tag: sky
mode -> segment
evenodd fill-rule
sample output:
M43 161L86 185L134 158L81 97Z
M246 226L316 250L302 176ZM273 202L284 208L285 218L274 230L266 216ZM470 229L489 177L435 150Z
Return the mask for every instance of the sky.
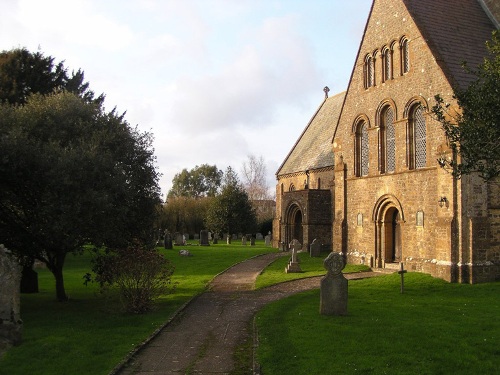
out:
M154 134L154 146L163 197L169 192L175 174L202 164L215 165L224 172L229 165L239 174L249 155L264 159L271 191L277 183L275 174L324 98L323 87L328 86L332 95L346 90L371 5L371 0L46 0L0 0L2 15L0 26L0 51L24 47L33 52L39 51L63 63L70 72L82 69L91 89L98 95L104 92L106 111L116 108L119 113L126 112L125 119L131 125Z

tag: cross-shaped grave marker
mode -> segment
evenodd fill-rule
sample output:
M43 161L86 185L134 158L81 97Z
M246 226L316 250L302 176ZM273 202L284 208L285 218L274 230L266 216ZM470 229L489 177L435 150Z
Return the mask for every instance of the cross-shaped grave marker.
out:
M408 270L404 270L404 266L402 261L400 264L400 270L398 272L401 276L401 290L400 288L401 294L403 294L404 290L404 275L407 271Z

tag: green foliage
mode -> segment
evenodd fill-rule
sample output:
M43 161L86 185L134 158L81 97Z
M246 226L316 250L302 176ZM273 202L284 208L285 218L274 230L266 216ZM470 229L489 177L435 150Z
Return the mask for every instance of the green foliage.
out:
M172 233L178 232L183 233L199 233L204 227L204 219L208 206L213 198L209 197L196 198L186 197L174 197L169 199L162 207L160 215L160 221L158 225L162 230L167 229Z
M62 275L62 270L67 252L80 252L85 244L105 245L113 247L121 246L132 239L151 240L151 232L159 201L158 174L155 167L151 135L132 128L115 112L106 113L100 104L86 101L71 93L63 92L49 95L31 95L24 106L13 106L6 104L0 105L0 147L2 154L0 161L0 237L7 247L22 256L38 259L45 263L56 279L58 300L67 301Z
M227 233L231 234L238 233L253 233L256 229L256 215L246 192L240 184L236 175L229 166L224 176L224 181L221 193L212 199L207 211L205 223L208 229L216 233Z
M171 279L174 269L170 261L155 249L147 248L138 244L132 244L127 247L108 252L99 252L93 261L93 270L101 287L101 291L105 293L109 292L109 288L118 287L125 311L132 313L146 313L153 309L155 301L161 296L166 295L172 291Z
M441 124L443 128L453 153L450 157L441 157L438 161L441 166L451 171L454 176L459 178L463 175L478 172L483 179L490 180L500 175L500 145L498 141L500 137L500 31L494 31L492 41L487 43L487 47L490 54L479 67L476 71L467 70L476 76L476 80L466 89L455 89L454 96L459 109L455 109L439 95L435 97L436 103L432 108L432 112Z
M172 181L173 186L172 187L168 194L168 198L183 197L197 198L206 197L212 197L216 195L221 184L223 172L217 169L217 167L204 164L190 170L184 169L179 173L175 175Z
M172 282L176 287L174 292L158 299L154 310L146 314L133 314L123 313L118 295L99 293L99 286L96 282L84 286L82 276L91 270L91 253L87 251L77 256L69 255L64 270L64 276L68 294L71 298L68 303L60 304L53 299L54 288L52 274L46 269L38 269L40 293L21 295L23 327L23 340L21 345L12 348L0 360L0 375L27 374L37 375L54 374L76 375L85 374L108 374L128 353L160 327L184 304L192 297L205 290L207 283L216 275L234 264L246 259L270 251L262 244L258 242L256 246L228 245L213 245L209 247L191 246L186 247L195 256L182 258L175 250L160 250L175 267L175 272L172 276Z
M62 62L55 64L52 56L44 56L42 52L31 53L26 48L9 50L0 52L0 102L6 102L10 104L24 104L28 101L29 96L36 93L44 95L50 94L57 90L65 90L73 93L79 96L88 102L95 101L102 104L104 98L103 94L94 100L94 94L89 88L89 84L84 81L84 73L80 69L70 75L68 73Z
M405 278L405 293L400 294L400 276L396 274L349 282L348 316L325 316L319 314L319 290L307 291L268 305L255 316L260 339L256 360L262 365L262 374L271 375L291 373L299 375L332 374L476 374L497 374L499 366L498 345L500 334L500 322L498 318L500 283L479 284L475 285L451 284L424 274L406 273Z

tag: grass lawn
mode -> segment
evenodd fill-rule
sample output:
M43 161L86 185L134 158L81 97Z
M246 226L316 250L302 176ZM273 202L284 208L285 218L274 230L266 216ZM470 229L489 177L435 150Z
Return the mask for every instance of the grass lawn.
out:
M302 272L303 273L284 273L285 268L290 259L290 256L286 256L279 258L266 268L256 280L256 287L257 289L266 287L281 282L293 280L306 277L325 275L326 271L323 265L323 261L330 253L326 252L319 257L310 257L308 253L298 253L298 258ZM346 265L343 271L345 273L368 271L371 269L367 266L361 265Z
M203 291L208 282L217 274L236 263L253 256L275 250L264 246L263 242L258 241L255 246L242 246L241 243L213 245L209 247L190 246L176 247L172 250L163 250L176 267L173 279L177 284L176 292L161 299L157 309L152 313L141 315L126 314L122 312L120 303L115 299L107 299L98 293L97 286L92 284L87 287L83 286L83 275L90 270L90 255L68 256L64 271L66 291L71 299L66 303L60 303L55 300L55 290L54 279L51 273L44 269L38 270L40 294L21 294L21 317L24 323L22 344L9 350L0 361L0 375L48 374L52 375L91 374L108 374L131 350L171 317L175 311L193 296ZM178 255L179 248L186 248L195 256L183 257Z
M500 283L492 283L472 285L451 284L424 274L406 273L405 278L405 294L400 294L400 278L397 274L362 280L349 281L348 316L324 316L319 314L319 290L306 292L272 303L259 312L256 319L260 342L258 350L258 359L264 375L293 374L430 374L498 374L500 367Z

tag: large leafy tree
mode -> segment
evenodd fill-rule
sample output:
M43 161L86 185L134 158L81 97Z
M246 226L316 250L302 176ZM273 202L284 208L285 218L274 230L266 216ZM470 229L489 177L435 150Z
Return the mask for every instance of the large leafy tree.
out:
M55 63L53 57L47 56L40 52L33 53L24 48L9 50L0 52L0 102L6 102L12 104L25 104L31 94L37 93L45 95L51 93L55 90L65 90L74 93L87 101L95 101L102 103L104 99L103 94L94 99L94 93L89 88L88 82L84 82L84 73L80 69L69 74L63 62Z
M458 108L445 102L439 95L435 97L436 105L432 108L432 112L441 123L453 153L456 157L442 157L438 161L441 166L451 171L455 177L459 178L464 175L476 172L487 181L500 175L500 74L500 32L495 30L491 41L487 43L489 55L475 71L467 70L476 76L476 80L465 89L454 89L454 95Z
M237 176L230 166L225 173L221 193L214 197L208 208L206 218L206 226L213 231L217 233L251 233L255 231L256 227L256 216L247 193L240 182Z
M85 244L103 245L111 247L125 246L132 240L149 240L152 236L153 221L160 201L158 179L153 152L151 134L139 132L113 111L106 113L100 103L88 101L67 91L46 95L30 95L23 106L13 106L5 103L0 106L0 192L0 239L9 248L16 252L20 257L37 259L45 263L55 277L57 299L61 301L67 300L62 272L67 253L80 252Z
M172 181L172 187L168 194L168 198L179 197L189 197L197 199L203 197L212 197L216 195L220 187L223 173L222 171L217 169L215 165L202 164L201 166L196 166L189 171L185 168L179 173L175 175Z

